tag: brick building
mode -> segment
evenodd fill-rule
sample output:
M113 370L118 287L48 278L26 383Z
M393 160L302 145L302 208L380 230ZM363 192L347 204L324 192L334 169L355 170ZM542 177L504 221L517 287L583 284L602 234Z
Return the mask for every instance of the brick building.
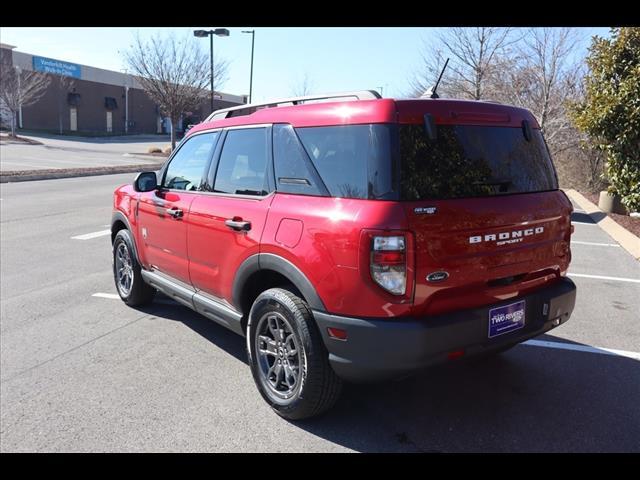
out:
M51 80L44 95L37 103L23 108L18 116L18 127L23 129L45 131L56 133L82 133L92 135L151 134L169 132L170 121L161 117L158 108L143 91L133 75L47 58L16 51L14 46L0 43L0 68L16 68L20 71L38 71L46 74ZM213 108L218 109L246 103L247 96L216 92ZM196 111L182 119L176 129L180 132L187 123L198 123L210 113L210 99L205 99ZM3 118L3 124L8 122Z

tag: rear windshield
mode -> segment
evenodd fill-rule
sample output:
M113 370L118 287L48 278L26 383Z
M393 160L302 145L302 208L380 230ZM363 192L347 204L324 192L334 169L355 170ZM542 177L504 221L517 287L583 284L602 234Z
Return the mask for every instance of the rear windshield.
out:
M401 167L401 199L408 200L461 198L537 192L558 189L556 175L547 149L540 131L533 128L531 141L526 141L522 128L479 126L438 126L436 140L429 140L422 125L401 125L399 130Z
M296 132L310 160L329 193L332 197L397 200L447 199L537 192L558 189L556 175L540 130L532 129L532 139L527 141L521 128L484 126L454 126L438 125L436 138L432 140L427 136L422 125L376 124L297 128ZM275 155L276 169L283 160Z

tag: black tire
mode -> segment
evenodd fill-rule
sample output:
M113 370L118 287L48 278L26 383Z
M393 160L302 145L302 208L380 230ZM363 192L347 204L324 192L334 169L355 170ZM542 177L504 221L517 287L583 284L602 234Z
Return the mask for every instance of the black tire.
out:
M266 402L282 417L293 420L298 420L319 415L332 407L340 397L343 382L335 373L329 364L327 351L313 318L311 311L306 303L292 292L281 288L272 288L260 294L255 301L251 309L247 326L247 349L249 361L255 383ZM277 330L281 333L270 336L273 332L270 326L274 323L283 327ZM278 391L279 382L287 384L282 386L287 391ZM276 364L279 359L284 363L278 371ZM296 371L294 386L289 385L289 379L293 379ZM269 348L276 349L276 353L265 353ZM297 351L298 357L289 356L293 351ZM275 339L267 346L266 338ZM262 347L258 353L258 342ZM286 337L285 341L278 342L278 335L282 341Z
M113 270L116 289L120 297L127 305L134 306L142 306L150 303L155 296L156 290L144 282L141 273L141 268L134 253L133 242L130 232L124 228L116 234L113 245ZM117 258L120 253L124 256L128 255L128 259L131 263L126 267L130 270L131 276L131 282L129 288L119 280L118 267L122 265L122 261Z

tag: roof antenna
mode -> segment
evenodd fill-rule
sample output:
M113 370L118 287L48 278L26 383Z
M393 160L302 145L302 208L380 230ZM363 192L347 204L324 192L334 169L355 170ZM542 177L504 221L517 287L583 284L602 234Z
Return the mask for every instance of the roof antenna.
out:
M439 98L439 96L436 91L438 87L445 70L449 61L449 57L447 59L442 70L438 79L434 87L429 91L426 93L430 94L430 98L435 99Z

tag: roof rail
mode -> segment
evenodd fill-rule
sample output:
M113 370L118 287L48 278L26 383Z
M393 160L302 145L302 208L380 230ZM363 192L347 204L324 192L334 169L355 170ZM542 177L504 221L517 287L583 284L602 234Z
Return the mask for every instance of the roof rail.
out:
M321 94L295 97L280 99L262 103L249 104L245 104L218 110L211 113L204 121L208 121L226 118L234 116L248 115L261 108L268 108L281 106L287 104L297 105L303 103L311 101L344 98L353 98L356 100L369 100L382 98L378 92L373 90L365 90L361 91L353 91L328 94Z

